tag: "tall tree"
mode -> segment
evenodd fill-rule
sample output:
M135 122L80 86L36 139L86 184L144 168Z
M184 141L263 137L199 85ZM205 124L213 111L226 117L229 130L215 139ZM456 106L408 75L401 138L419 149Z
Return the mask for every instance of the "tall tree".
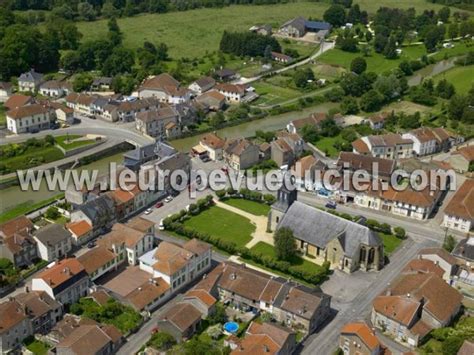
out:
M324 12L323 17L325 21L329 23L333 26L335 27L339 27L345 24L346 22L346 16L344 7L342 5L334 4L336 5L332 5Z
M274 243L275 251L277 259L282 260L288 260L296 254L296 241L293 234L292 230L288 228L284 227L277 230L274 234Z

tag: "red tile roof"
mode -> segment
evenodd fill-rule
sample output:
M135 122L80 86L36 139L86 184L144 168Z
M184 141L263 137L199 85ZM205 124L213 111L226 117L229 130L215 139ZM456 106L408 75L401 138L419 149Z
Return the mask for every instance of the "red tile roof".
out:
M362 322L355 322L353 323L348 323L342 328L341 333L342 334L356 335L368 348L372 351L381 346L381 344L376 336L366 323Z

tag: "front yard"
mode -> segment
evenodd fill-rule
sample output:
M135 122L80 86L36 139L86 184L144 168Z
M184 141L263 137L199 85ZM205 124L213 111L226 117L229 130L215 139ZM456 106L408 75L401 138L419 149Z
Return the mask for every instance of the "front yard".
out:
M240 198L227 198L220 201L226 204L257 216L267 216L270 210L270 206L264 203L260 202L253 201Z
M245 246L252 238L252 234L256 229L254 225L246 218L237 214L216 206L212 206L187 220L184 222L184 226L223 240L234 243L238 246Z
M379 233L379 235L381 238L383 242L384 248L384 253L386 256L390 256L400 245L403 241L403 240L391 234Z

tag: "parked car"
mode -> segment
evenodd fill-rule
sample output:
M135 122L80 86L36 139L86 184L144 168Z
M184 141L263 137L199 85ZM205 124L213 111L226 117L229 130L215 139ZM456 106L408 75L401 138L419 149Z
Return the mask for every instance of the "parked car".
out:
M180 193L180 191L174 190L172 190L171 195L173 197L175 197L179 195Z
M332 201L330 201L326 203L325 206L327 208L332 209L336 209L337 207L337 206L336 202Z
M148 208L149 209L146 209L144 213L146 214L144 215L148 215L152 213L152 209Z
M165 230L164 223L163 225L163 220L164 219L160 220L159 226L159 230Z
M165 198L164 202L168 203L172 201L173 199L173 197L171 196L169 196Z
M91 249L94 248L96 244L95 241L92 241L88 243L87 246L90 250Z
M164 205L163 202L159 201L161 202L156 203L155 206L156 208L160 208Z

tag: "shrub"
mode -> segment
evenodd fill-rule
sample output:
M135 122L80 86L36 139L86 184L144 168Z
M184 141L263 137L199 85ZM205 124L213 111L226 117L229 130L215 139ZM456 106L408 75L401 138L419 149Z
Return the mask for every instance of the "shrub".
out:
M380 225L379 230L381 232L387 234L391 234L391 226L389 224L385 223L384 223Z
M226 195L226 191L224 190L220 190L216 191L216 194L219 199L223 199Z
M50 219L54 220L60 217L60 214L57 208L57 207L52 206L48 208L45 214L45 217L48 219Z
M404 228L400 227L395 227L394 230L395 235L399 238L402 239L404 239L406 236L406 232Z

